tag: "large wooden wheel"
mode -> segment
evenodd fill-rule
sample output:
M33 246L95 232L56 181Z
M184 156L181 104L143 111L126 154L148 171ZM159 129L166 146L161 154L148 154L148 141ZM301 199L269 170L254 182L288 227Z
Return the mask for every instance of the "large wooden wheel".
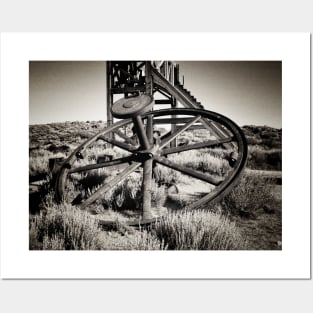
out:
M86 209L109 192L130 175L142 175L142 200L143 219L151 219L151 180L156 167L165 167L191 179L193 186L197 181L208 185L208 191L186 207L191 209L203 207L210 201L217 201L231 190L233 186L238 180L247 160L247 147L245 138L240 128L232 121L226 117L210 111L195 109L170 109L145 112L141 109L136 112L131 109L131 117L121 120L93 136L75 149L70 156L66 159L57 175L56 182L56 197L58 201L65 201L75 204L81 208ZM83 190L82 185L84 179L89 173L104 171L105 175L99 181L93 190ZM193 164L194 159L198 156L214 156L218 164L210 164L207 158L203 157L197 166ZM119 117L118 109L115 116L123 119L128 116ZM107 157L101 157L101 150ZM108 158L108 151L114 152ZM93 157L97 150L97 158ZM128 102L127 107L133 107ZM148 103L150 99L143 99ZM207 126L212 124L212 129Z

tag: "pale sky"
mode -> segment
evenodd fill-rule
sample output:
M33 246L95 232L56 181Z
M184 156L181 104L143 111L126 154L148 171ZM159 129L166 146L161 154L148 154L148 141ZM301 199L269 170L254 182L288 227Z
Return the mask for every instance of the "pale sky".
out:
M185 87L203 104L206 109L220 113L232 119L239 125L266 125L281 128L282 120L282 94L281 62L221 61L177 61L180 65L181 76L184 75ZM37 124L68 121L106 120L106 63L102 61L79 62L41 61L31 61L30 66L30 124Z

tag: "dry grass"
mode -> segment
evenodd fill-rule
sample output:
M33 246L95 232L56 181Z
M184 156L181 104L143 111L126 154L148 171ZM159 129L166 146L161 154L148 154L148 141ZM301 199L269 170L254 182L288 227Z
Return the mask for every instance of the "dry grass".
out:
M245 241L236 227L234 223L230 222L226 216L205 211L196 211L192 212L184 211L177 213L173 213L163 218L156 224L155 231L156 236L161 240L163 240L165 245L171 250L224 250L245 249Z
M69 205L64 204L59 206L54 205L49 207L45 211L41 211L39 215L33 216L30 221L30 250L51 249L78 250L99 250L101 247L101 231L98 227L95 219L86 212L81 211Z
M273 184L270 178L264 178L261 176L254 174L247 174L242 176L240 181L236 187L224 198L224 207L227 209L228 213L237 214L241 211L245 211L253 214L260 209L263 209L265 206L272 205L274 200L273 188Z
M213 175L222 176L227 173L230 168L228 161L224 159L222 154L218 156L217 152L213 153L208 149L201 149L199 150L193 150L184 152L174 155L169 156L169 159L174 161L174 162L192 169L197 170L203 172L207 172Z
M116 232L103 232L102 238L105 242L105 245L103 246L103 250L166 250L167 248L162 241L161 241L150 232L146 230L140 231L133 231L129 233L123 234Z
M147 231L136 231L130 230L128 234L124 229L129 229L121 222L116 221L118 226L116 232L103 232L95 218L86 212L77 209L69 205L64 204L59 206L51 205L45 211L41 211L39 215L35 215L30 218L29 245L30 250L161 250L165 249L164 243Z
M266 149L261 146L255 145L257 146L250 146L249 149L248 161L247 163L248 167L252 169L265 170L272 170L281 171L282 169L282 150L277 148L270 149Z

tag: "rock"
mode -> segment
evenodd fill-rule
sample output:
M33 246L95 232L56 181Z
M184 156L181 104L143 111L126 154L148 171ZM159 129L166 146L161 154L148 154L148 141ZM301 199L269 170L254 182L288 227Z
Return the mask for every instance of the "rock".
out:
M55 144L51 144L47 149L49 151L55 153L60 153L58 152L65 153L70 151L70 147L66 145L56 146Z

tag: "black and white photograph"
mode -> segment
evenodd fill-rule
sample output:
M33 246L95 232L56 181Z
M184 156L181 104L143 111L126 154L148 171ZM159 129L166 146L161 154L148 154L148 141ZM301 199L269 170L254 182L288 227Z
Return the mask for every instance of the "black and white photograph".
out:
M1 197L1 271L4 278L57 279L297 279L310 277L310 213L307 195L309 188L309 124L303 122L309 118L310 54L310 34L188 34L120 34L107 33L93 34L37 34L1 34L1 144L1 175L3 179Z
M1 1L0 21L0 312L96 312L100 310L163 312L232 312L249 313L294 312L312 313L312 203L311 198L312 72L312 5L310 1L199 1L195 2L169 1L149 3L145 1L17 1Z
M29 60L29 250L282 250L284 243L282 239L282 74L283 62L279 60L218 60L121 60L87 61Z

